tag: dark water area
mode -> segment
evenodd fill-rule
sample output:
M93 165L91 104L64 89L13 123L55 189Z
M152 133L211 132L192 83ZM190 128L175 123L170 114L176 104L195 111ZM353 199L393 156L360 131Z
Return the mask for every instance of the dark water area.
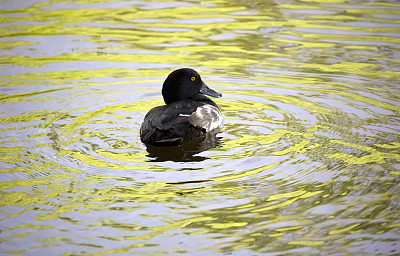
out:
M216 1L84 1L0 1L0 185L0 255L309 255L400 255L400 6L399 1ZM145 114L152 108L163 104L160 87L171 70L189 66L197 70L208 85L224 96L214 100L220 107L224 120L220 133L201 144L164 150L148 148L140 142L139 129Z

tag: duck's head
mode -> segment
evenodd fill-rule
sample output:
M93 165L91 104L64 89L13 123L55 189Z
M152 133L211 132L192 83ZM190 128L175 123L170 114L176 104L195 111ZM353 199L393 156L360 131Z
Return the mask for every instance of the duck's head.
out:
M169 74L169 75L164 82L162 92L163 97L166 104L170 104L177 101L186 100L194 97L200 94L206 95L214 97L222 97L221 93L211 89L203 82L199 74L195 70L188 68L181 68L183 69L178 69Z

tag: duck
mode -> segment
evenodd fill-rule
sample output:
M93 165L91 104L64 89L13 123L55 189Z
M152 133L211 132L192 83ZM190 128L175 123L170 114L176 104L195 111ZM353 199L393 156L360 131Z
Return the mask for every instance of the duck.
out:
M208 97L209 96L217 98L222 97L222 94L208 87L203 81L198 72L190 68L182 68L172 71L165 80L162 87L162 94L165 105L154 107L146 114L140 128L140 139L144 144L159 147L179 146L187 142L214 132L218 131L221 127L223 119L220 109L217 104Z

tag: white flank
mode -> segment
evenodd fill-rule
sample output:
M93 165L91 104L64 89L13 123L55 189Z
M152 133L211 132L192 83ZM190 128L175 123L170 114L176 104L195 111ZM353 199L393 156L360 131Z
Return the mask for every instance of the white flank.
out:
M178 114L180 115L178 116L187 117L192 116L189 114Z
M198 107L195 112L190 115L189 120L190 123L196 126L205 129L207 133L208 132L213 130L217 128L221 125L222 121L221 113L220 113L219 109L211 105L203 105L205 106Z

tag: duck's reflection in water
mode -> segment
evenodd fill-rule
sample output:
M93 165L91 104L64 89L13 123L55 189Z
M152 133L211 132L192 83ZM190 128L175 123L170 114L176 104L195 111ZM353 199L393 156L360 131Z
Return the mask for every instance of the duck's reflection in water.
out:
M221 137L217 136L218 131L206 133L204 136L202 136L187 142L182 145L178 146L164 147L157 147L150 145L146 144L148 155L146 156L153 158L148 161L153 162L171 161L178 162L196 162L205 160L207 157L200 156L196 155L202 152L216 147L220 145Z

